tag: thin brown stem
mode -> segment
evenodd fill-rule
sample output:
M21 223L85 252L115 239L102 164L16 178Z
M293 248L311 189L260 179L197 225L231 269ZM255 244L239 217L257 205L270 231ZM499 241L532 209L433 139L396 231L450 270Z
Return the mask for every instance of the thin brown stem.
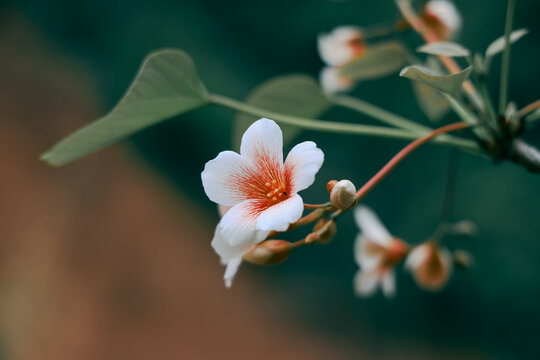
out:
M370 191L383 179L404 159L413 151L433 138L439 135L458 130L472 126L470 124L463 122L458 122L440 128L435 130L429 134L412 142L395 155L383 168L357 191L356 196L357 200L361 199L364 196Z
M530 113L538 108L540 108L540 99L537 100L529 104L518 111L518 117L520 118Z

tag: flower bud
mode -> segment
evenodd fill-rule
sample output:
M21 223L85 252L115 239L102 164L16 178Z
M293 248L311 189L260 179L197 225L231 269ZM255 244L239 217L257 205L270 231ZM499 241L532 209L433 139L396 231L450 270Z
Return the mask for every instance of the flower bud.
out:
M474 260L472 256L468 251L462 250L455 250L453 254L453 258L455 265L461 268L469 268L474 264Z
M268 240L259 244L252 249L243 256L244 260L255 264L262 265L271 265L278 264L286 260L289 256L291 252L292 248L291 243L283 240Z
M410 253L406 260L405 267L410 270L417 284L425 290L436 291L442 288L448 281L452 271L452 255L447 249L439 248L435 242L429 241L414 248Z
M338 182L337 180L332 180L327 183L327 190L329 194L331 192L333 188Z
M438 37L439 41L449 40L456 37L461 28L462 22L462 17L458 10L452 2L447 0L430 0L426 4L422 13L422 17L430 30Z
M318 241L320 239L320 235L316 232L312 232L306 236L305 243L308 244L314 243Z
M323 244L326 244L330 242L337 231L337 227L335 221L328 221L324 219L319 219L315 225L313 231L318 233L319 237L318 241Z
M341 180L334 186L330 194L330 200L333 206L341 210L347 210L355 204L356 200L356 189L354 185L351 181L347 180Z

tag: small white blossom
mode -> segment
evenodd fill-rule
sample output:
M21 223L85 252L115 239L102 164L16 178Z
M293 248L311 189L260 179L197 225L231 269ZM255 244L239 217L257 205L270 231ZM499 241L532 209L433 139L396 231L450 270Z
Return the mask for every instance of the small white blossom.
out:
M247 129L242 138L240 154L232 151L221 152L217 157L207 163L201 175L203 186L208 197L216 203L230 208L223 216L215 231L212 246L221 258L222 263L226 265L225 280L227 286L231 285L234 276L242 260L242 256L267 237L270 231L285 231L289 225L301 217L303 210L303 201L298 192L308 187L314 182L315 176L324 161L324 154L313 142L308 141L295 145L283 162L283 144L281 128L273 121L268 119L259 119Z
M395 276L394 269L406 256L408 249L408 245L403 241L392 236L380 221L374 212L364 206L360 206L355 209L355 219L360 231L356 239L354 252L356 262L360 268L355 277L354 282L355 293L359 296L364 297L373 295L380 285L385 296L392 297L395 293Z
M339 69L331 67L326 67L321 70L319 81L325 92L332 93L345 92L351 90L355 83L354 81L350 79L339 74Z
M428 26L431 26L433 31L438 34L441 41L452 39L458 35L462 26L462 19L461 15L453 2L446 0L429 0L425 6L423 15Z
M318 49L321 59L328 65L332 67L341 66L358 56L362 55L365 50L365 45L363 39L361 30L359 28L352 26L341 26L336 28L331 32L318 35Z

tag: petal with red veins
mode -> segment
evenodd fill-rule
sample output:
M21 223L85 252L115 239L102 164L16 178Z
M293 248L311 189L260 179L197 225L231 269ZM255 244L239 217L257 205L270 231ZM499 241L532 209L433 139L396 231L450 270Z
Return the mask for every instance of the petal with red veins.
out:
M241 156L248 158L257 163L262 159L270 159L271 164L279 165L283 165L283 143L282 132L279 126L274 121L264 118L262 118L253 123L242 136L240 152Z
M296 145L289 153L285 161L285 170L289 177L292 188L292 192L297 192L307 188L314 182L316 173L319 171L324 161L324 153L318 148L314 142L308 141Z
M298 220L301 216L303 212L303 200L299 195L295 194L289 198L269 207L260 214L257 220L256 226L257 230L268 231L285 231L290 224Z
M210 200L222 205L229 206L233 206L248 198L244 188L238 183L237 178L244 176L248 176L250 163L244 159L237 153L230 151L223 151L214 159L206 163L205 168L201 175L203 186L206 193Z
M377 216L373 211L368 208L364 206L358 206L354 212L354 218L362 233L365 236L371 240L378 243L383 246L387 246L391 244L392 236L381 222Z
M220 230L221 234L230 245L235 247L242 245L256 244L265 239L269 232L270 231L259 231L256 227L257 219L260 212L260 207L259 200L246 200L232 207L222 218L220 224Z

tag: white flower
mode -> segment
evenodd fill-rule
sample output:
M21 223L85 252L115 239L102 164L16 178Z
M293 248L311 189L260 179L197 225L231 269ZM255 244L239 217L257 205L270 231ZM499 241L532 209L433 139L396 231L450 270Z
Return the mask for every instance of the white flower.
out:
M452 255L448 249L438 247L434 241L429 241L414 248L408 256L405 262L405 268L410 270L417 284L422 288L426 290L435 291L440 289L447 283L452 272L453 264Z
M341 26L334 29L332 32L319 35L318 38L318 50L321 58L328 66L341 66L356 57L362 55L365 49L365 45L363 41L362 33L359 28L352 26Z
M425 6L423 16L426 22L439 37L441 41L451 39L456 37L461 29L462 23L462 17L453 2L446 0L429 0Z
M364 206L360 206L355 209L355 219L361 231L356 238L354 255L356 262L360 268L355 277L354 282L354 288L357 295L362 297L374 295L379 285L380 285L385 296L390 297L395 294L395 279L394 268L398 264L405 258L408 250L408 245L403 241L392 236L380 221L373 211Z
M339 74L339 69L331 67L324 67L321 71L319 80L322 87L326 92L330 93L345 92L351 89L355 84L355 82L349 78L343 76Z
M212 245L221 258L222 262L227 265L225 276L226 285L229 286L242 260L242 256L250 250L252 246L264 240L271 231L285 231L289 225L301 217L303 210L303 200L297 193L311 185L324 160L324 154L313 142L307 141L297 145L290 151L284 163L282 148L283 144L281 128L273 121L268 119L259 119L247 129L242 138L240 154L230 151L221 152L217 157L207 163L201 175L203 186L208 197L213 201L221 205L231 207L224 215L216 229Z

